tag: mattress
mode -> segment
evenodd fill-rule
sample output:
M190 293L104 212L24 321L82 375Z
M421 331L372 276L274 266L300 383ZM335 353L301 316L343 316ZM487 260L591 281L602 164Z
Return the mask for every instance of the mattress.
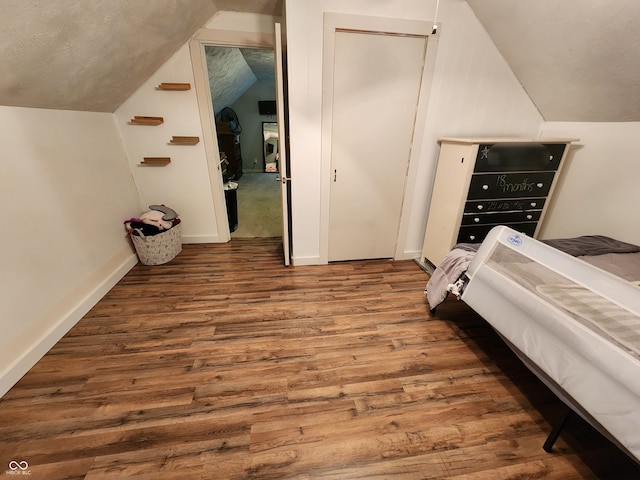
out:
M636 284L640 284L640 246L631 244L600 235L590 235L572 238L542 240L542 242L570 255L580 257L580 259ZM463 283L462 278L480 245L463 243L455 245L431 274L424 291L432 312L445 300L450 292L459 297Z
M640 286L534 239L521 235L506 227L496 227L483 242L466 271L467 281L460 298L477 312L523 357L534 366L534 371L569 405L636 460L640 459Z

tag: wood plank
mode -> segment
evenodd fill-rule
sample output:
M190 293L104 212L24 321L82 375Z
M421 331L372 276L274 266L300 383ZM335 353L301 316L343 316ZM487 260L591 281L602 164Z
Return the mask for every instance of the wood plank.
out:
M157 88L160 90L181 91L183 91L190 90L191 86L190 83L180 83L164 82L159 84Z
M168 165L171 161L171 157L144 157L142 162L140 162L141 165L154 166L164 166Z
M551 426L563 414L560 402L517 359L487 324L461 302L447 299L433 319L422 291L428 276L412 261L364 261L305 267L282 267L279 239L235 239L227 244L184 245L182 252L168 264L153 266L137 265L0 400L0 459L28 462L33 478L226 478L368 479L373 478L639 478L638 467L577 417L568 423L551 455L541 449Z
M200 140L199 137L195 136L172 136L171 141L170 139L170 144L177 145L194 145L198 144Z
M145 125L156 126L162 124L164 121L163 117L155 116L134 116L130 121L131 124L138 125Z

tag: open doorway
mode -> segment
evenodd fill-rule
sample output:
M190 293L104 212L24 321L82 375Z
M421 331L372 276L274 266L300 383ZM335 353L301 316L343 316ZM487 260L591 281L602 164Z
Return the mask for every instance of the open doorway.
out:
M270 132L274 125L277 131L277 117L275 111L265 107L275 103L276 91L273 50L261 48L243 48L224 46L205 46L208 79L216 125L215 130L221 155L225 188L225 198L230 221L231 238L262 237L282 237L282 211L280 196L280 185L277 177L278 169L272 166L277 157L277 133L275 140Z

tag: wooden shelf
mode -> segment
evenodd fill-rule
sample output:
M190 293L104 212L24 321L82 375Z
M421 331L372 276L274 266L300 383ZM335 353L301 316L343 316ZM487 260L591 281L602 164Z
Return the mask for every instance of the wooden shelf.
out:
M185 91L190 90L191 86L189 83L160 83L157 88L160 90Z
M195 136L172 136L172 137L169 143L175 145L196 145L200 141L199 137Z
M151 125L153 126L162 124L164 121L163 117L143 116L134 116L130 121L131 124L142 125Z
M165 166L171 162L171 161L170 157L144 157L143 161L139 164L141 165L150 166Z

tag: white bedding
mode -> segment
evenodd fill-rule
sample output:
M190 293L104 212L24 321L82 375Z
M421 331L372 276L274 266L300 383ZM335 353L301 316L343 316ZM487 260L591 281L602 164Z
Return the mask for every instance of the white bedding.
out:
M467 270L468 282L461 296L462 300L479 313L520 355L536 366L533 370L565 401L636 460L640 459L640 288L628 281L505 227L496 227L485 240Z

